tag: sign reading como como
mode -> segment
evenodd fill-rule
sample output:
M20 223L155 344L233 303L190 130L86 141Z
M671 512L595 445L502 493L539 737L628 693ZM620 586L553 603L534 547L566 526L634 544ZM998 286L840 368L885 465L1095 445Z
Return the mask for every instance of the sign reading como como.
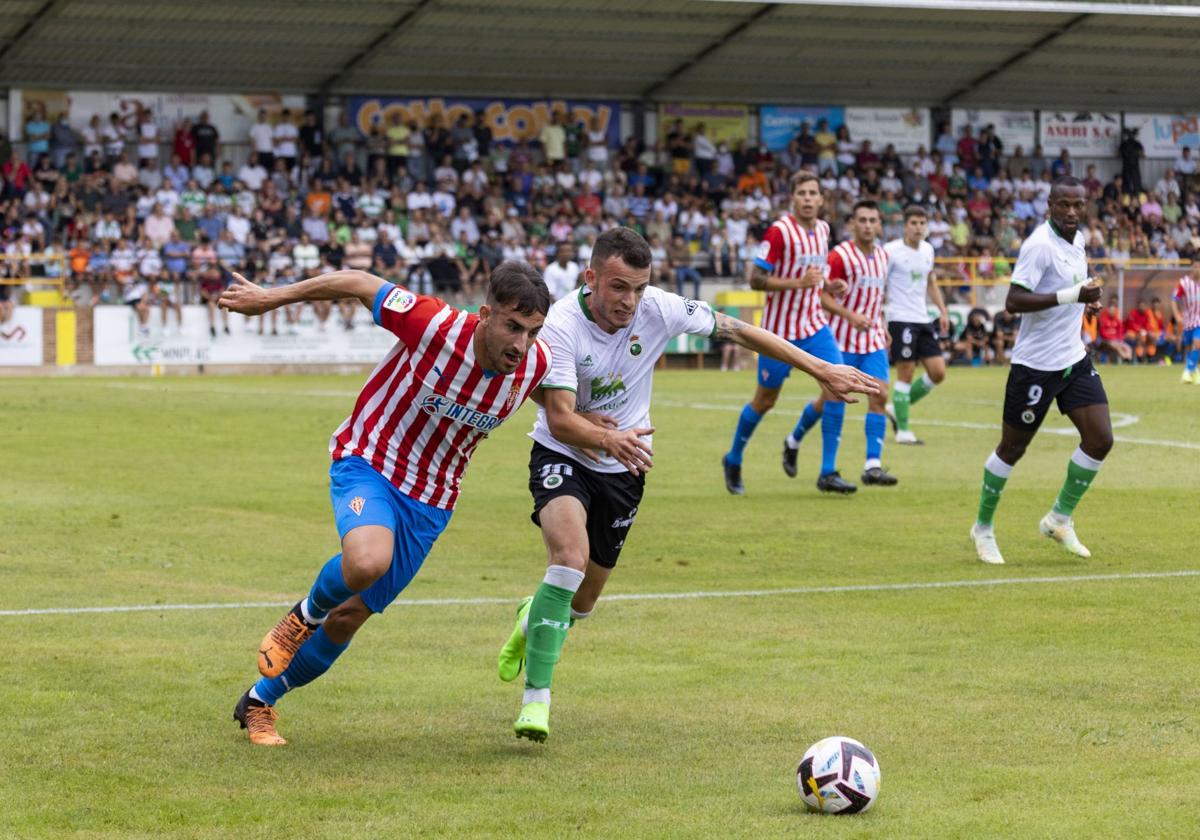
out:
M444 128L451 129L459 117L482 112L497 142L509 143L536 139L543 125L549 122L554 112L563 112L569 119L591 128L593 118L599 118L599 127L608 136L608 146L619 145L619 103L615 101L532 100L428 98L350 97L349 104L351 122L366 137L374 125L389 125L393 115L398 114L406 123L413 119L419 126L426 127L434 116L440 117Z

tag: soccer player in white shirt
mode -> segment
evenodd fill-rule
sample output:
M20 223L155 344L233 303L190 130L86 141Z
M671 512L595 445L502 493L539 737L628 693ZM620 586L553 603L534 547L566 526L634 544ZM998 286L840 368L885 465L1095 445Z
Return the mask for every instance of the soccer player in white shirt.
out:
M1086 190L1078 178L1064 177L1055 180L1050 196L1050 217L1024 241L1019 254L1004 309L1023 316L1013 351L1004 404L1001 442L986 462L978 514L970 533L980 560L994 565L1004 563L993 532L993 515L1011 471L1033 439L1053 400L1077 428L1082 440L1068 462L1067 477L1053 506L1040 522L1040 533L1061 543L1070 553L1087 558L1091 552L1076 538L1071 515L1114 444L1106 392L1080 338L1085 309L1099 310L1101 287L1089 279L1084 237L1078 228L1086 213Z
M939 335L949 335L950 325L947 309L934 275L934 249L925 239L928 221L926 210L915 204L905 210L904 238L891 241L884 247L889 259L886 299L891 361L895 365L897 378L888 412L894 426L896 443L921 444L909 427L909 408L932 391L945 378L945 363L939 343ZM928 319L927 296L940 312L936 327ZM913 384L917 360L926 368L922 378Z
M517 736L541 742L547 738L551 677L571 623L589 616L614 566L641 505L646 471L652 467L652 425L649 412L653 373L657 360L671 338L681 334L709 335L729 340L803 370L841 400L851 393L876 393L874 381L852 368L819 360L772 333L713 311L708 306L650 286L651 256L648 242L629 228L613 228L597 238L581 291L552 305L541 337L551 349L551 368L534 398L542 403L531 437L530 489L534 499L533 521L541 527L548 554L548 569L535 595L521 603L515 626L497 661L500 679L512 682L527 663L522 712L513 727Z

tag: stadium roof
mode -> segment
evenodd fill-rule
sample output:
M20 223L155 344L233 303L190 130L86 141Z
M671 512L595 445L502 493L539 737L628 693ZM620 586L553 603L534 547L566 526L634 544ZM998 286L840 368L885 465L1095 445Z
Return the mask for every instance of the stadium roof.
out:
M1100 110L1195 110L1200 7L1184 2L965 0L793 0L777 3L699 0L107 0L0 0L0 86L46 88L364 94L455 94L827 104L1008 106Z

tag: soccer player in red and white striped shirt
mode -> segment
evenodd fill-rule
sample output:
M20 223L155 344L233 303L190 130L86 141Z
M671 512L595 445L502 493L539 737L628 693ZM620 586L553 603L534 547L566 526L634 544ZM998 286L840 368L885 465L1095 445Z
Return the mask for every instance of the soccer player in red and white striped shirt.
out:
M830 325L846 363L875 379L880 388L879 394L870 396L864 426L866 437L866 460L861 478L864 484L893 486L898 480L884 470L880 461L887 424L885 410L889 365L886 349L887 339L882 317L882 308L888 273L888 254L877 241L881 217L874 201L861 200L854 205L850 225L853 238L838 245L829 255L829 278L845 280L847 286L844 296L823 292L822 304L830 314Z
M767 292L761 326L820 359L837 365L842 362L841 353L829 328L821 303L821 290L826 286L825 265L828 252L829 225L817 217L823 201L817 175L801 169L790 178L791 212L772 223L759 247L750 278L752 288ZM842 479L835 468L844 414L844 403L825 391L824 412L810 402L783 448L783 469L790 478L797 474L797 448L805 433L820 419L822 428L822 464L816 487L823 492L852 493L858 488ZM791 366L760 354L755 395L741 412L730 450L722 460L727 491L738 496L744 493L741 471L744 449L762 417L774 406ZM844 291L844 282L834 280L833 291Z
M1172 299L1172 307L1175 318L1179 321L1182 327L1182 347L1186 353L1186 366L1181 380L1186 383L1200 384L1200 377L1197 373L1197 364L1200 359L1200 284L1192 276L1188 275L1179 280Z
M329 668L369 616L383 611L414 577L433 544L449 522L465 467L479 442L514 413L539 384L550 366L550 350L537 338L550 304L549 293L538 271L525 263L505 262L491 276L487 301L477 315L454 309L437 298L421 296L360 270L337 271L285 287L262 289L239 276L220 298L221 307L254 316L295 302L355 298L371 309L376 323L395 334L398 341L370 375L351 413L331 437L331 499L343 550L322 567L311 590L265 637L257 654L261 679L239 699L234 715L255 744L274 746L286 743L276 730L274 703L287 692L315 680Z

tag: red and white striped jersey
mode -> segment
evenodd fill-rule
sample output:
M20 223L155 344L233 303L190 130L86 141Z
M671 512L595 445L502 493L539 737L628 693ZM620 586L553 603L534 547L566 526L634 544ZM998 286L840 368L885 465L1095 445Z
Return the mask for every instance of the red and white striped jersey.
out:
M802 276L808 266L815 265L824 269L828 253L829 225L822 220L817 220L812 231L805 230L791 214L784 214L770 226L758 248L754 264L774 275L789 278ZM767 292L761 326L787 340L799 340L808 338L828 323L820 303L821 285L811 288Z
M400 338L367 379L350 416L338 427L329 443L333 460L354 456L362 457L404 494L420 502L448 510L455 506L463 473L478 443L518 409L550 368L550 350L538 339L514 374L505 375L489 373L477 362L473 341L479 316L454 309L437 298L416 295L404 288L387 283L375 297L374 321Z
M868 353L885 348L886 340L881 314L888 272L888 256L883 247L876 241L869 255L862 252L853 240L848 240L835 247L828 257L829 279L841 279L847 281L848 289L841 301L848 310L865 315L872 323L867 330L859 330L843 317L835 314L830 317L829 325L840 348L844 353Z
M1200 284L1192 276L1188 275L1182 278L1177 285L1174 296L1183 319L1183 329L1200 329Z

